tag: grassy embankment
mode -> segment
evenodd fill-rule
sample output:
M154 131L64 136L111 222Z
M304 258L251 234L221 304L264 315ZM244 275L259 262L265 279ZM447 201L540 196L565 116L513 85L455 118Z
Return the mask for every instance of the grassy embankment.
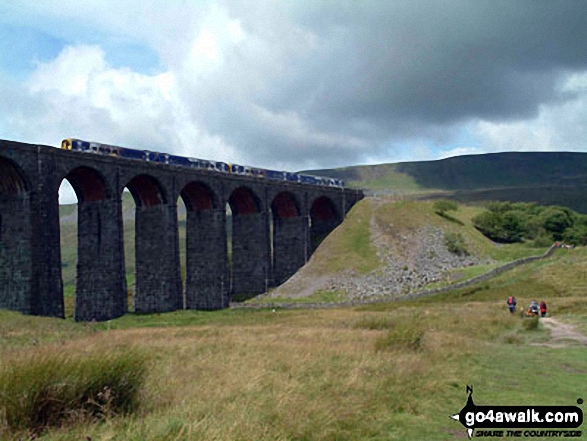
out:
M440 229L447 233L457 233L462 236L470 253L486 260L493 260L493 263L467 267L451 271L443 281L428 285L426 289L450 284L477 276L506 263L524 257L542 254L547 248L538 248L523 243L504 246L496 244L475 229L471 219L484 210L479 207L460 205L458 210L443 217L434 212L432 202L407 200L400 201L384 198L361 200L349 213L345 221L323 241L308 264L300 270L297 276L278 289L278 295L253 299L249 303L308 302L328 302L345 300L348 294L344 292L333 292L321 290L313 291L311 287L317 280L346 273L361 275L381 271L383 263L379 261L374 240L374 226L380 232L376 240L388 244L394 244L397 252L414 244L404 239L425 227L432 227ZM307 293L303 296L299 295L300 290Z
M84 439L173 440L196 439L227 440L362 439L438 440L464 437L464 428L447 417L465 405L465 384L474 384L476 404L526 405L574 405L577 399L586 396L587 351L571 343L567 348L536 347L529 344L549 339L545 329L526 330L527 320L507 313L504 298L513 293L524 306L533 298L546 299L555 318L587 326L587 280L584 269L587 264L587 249L558 250L552 258L521 267L481 285L431 298L353 308L308 311L278 310L232 310L213 312L184 311L160 315L128 316L102 324L77 324L70 321L24 316L4 311L0 312L0 364L4 369L19 354L49 353L94 354L109 348L118 351L132 348L148 356L147 375L140 395L141 405L132 416L112 415L98 422L83 420L48 429L41 439L54 440ZM15 435L4 432L6 440Z

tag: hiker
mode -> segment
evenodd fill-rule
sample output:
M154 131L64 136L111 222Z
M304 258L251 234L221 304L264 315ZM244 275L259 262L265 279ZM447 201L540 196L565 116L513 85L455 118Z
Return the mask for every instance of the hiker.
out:
M530 305L528 309L528 315L533 317L534 316L538 316L539 314L539 309L538 302L535 300L533 300Z
M509 296L507 300L507 303L509 307L510 312L512 315L515 311L516 305L516 300L514 296Z
M546 301L541 301L540 306L540 311L541 317L545 317L547 312L547 306L545 302Z

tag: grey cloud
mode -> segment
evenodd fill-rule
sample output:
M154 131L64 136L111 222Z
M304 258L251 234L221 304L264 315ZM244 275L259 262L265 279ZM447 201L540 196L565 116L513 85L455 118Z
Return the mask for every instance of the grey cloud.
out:
M536 117L540 104L552 104L574 98L572 94L562 94L557 87L564 75L587 69L587 27L584 19L587 15L587 1L498 0L472 1L409 1L390 2L293 2L283 10L263 4L257 8L244 9L238 3L226 2L233 17L239 19L248 35L254 37L254 43L241 45L227 55L225 68L208 83L185 87L198 96L198 103L192 103L192 113L207 129L262 160L272 161L285 156L297 164L308 155L325 165L354 162L412 137L449 141L458 130L457 124L477 119L492 121L521 120ZM252 103L278 115L296 114L311 132L341 140L337 149L316 141L316 137L308 136L304 141L262 124L251 110ZM358 147L351 139L363 140Z

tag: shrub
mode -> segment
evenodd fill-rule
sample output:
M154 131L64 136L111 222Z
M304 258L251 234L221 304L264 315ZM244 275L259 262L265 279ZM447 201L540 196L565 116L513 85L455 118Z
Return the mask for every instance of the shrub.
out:
M576 225L573 227L568 229L564 232L563 237L564 242L575 245L587 245L587 227L583 225Z
M462 235L459 233L446 232L444 236L445 245L446 245L449 252L459 255L469 255L469 252L467 248L466 243Z
M561 207L550 207L542 212L540 217L543 227L547 232L552 233L554 240L562 240L562 235L566 229L572 227L574 223L573 214L571 210Z
M553 243L553 241L552 236L546 235L542 235L538 237L537 237L533 240L532 245L539 248L550 247Z
M447 200L437 200L433 205L433 210L438 214L442 216L448 211L454 211L458 210L458 205L455 201Z
M487 211L473 218L473 225L487 237L496 242L508 243L521 242L526 232L526 224L527 220L525 215L518 211L497 212L491 211Z
M98 420L119 414L132 413L139 406L139 394L146 372L146 358L135 351L115 352L102 352L98 353L73 355L47 352L29 354L11 359L3 363L0 370L0 417L2 425L13 431L24 431L39 433L49 426L57 426L80 420Z

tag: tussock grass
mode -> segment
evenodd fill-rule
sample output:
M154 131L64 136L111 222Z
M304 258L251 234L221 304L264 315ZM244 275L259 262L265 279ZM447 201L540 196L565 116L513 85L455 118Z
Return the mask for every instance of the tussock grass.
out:
M397 325L388 331L386 335L376 340L375 345L375 351L390 350L400 350L405 349L415 351L422 349L422 342L425 335L424 329L414 320L411 323L401 322Z
M87 354L77 353L57 352L53 350L39 350L11 354L4 358L0 367L0 418L2 425L13 432L39 433L48 427L66 425L73 422L102 420L116 415L131 413L139 407L139 393L143 384L146 372L145 356L135 351L100 351Z
M528 331L533 331L538 329L539 327L539 318L537 317L533 317L529 318L526 318L523 322L523 328Z

